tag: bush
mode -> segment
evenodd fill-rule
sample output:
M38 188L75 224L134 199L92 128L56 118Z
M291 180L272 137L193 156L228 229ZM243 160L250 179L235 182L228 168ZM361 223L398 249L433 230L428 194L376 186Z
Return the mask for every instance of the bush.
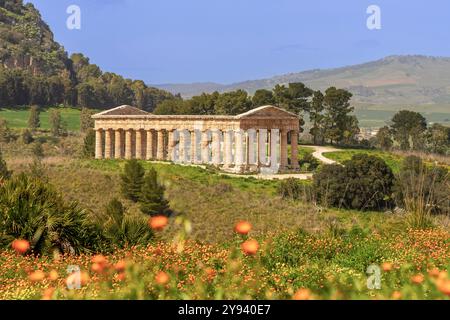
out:
M83 141L83 156L87 158L93 158L95 155L95 131L91 129L88 129Z
M336 165L325 165L319 172L314 175L314 189L317 200L322 203L329 206L343 207L348 209L369 210L380 210L391 206L392 203L391 198L394 179L392 171L388 166L381 158L364 154L359 154L352 157L352 159L344 162L344 166Z
M28 145L28 144L32 143L34 139L33 138L32 134L31 134L30 130L26 129L24 130L23 130L21 135L21 139L23 143Z
M33 144L32 148L32 152L33 156L37 159L41 159L44 158L45 155L44 152L42 145L43 144L39 141L37 141Z
M429 225L429 215L436 213L450 213L450 193L448 176L448 170L443 167L428 167L424 165L421 159L415 156L410 156L405 158L396 179L394 190L394 198L397 205L398 206L413 214L414 221L413 223L416 227Z
M107 218L103 226L105 238L112 244L119 247L126 247L138 245L146 245L153 238L153 234L151 230L148 226L147 218L136 215L125 215L124 208L121 202L116 199L112 199L106 207L106 212Z
M303 183L298 179L294 178L287 178L289 179L282 180L278 186L277 191L280 196L285 199L299 200L300 199L307 200L311 200L311 190L310 186Z
M9 179L11 176L12 172L7 169L7 166L5 160L3 160L2 155L0 150L0 182L3 180Z
M121 176L121 190L124 197L134 202L138 202L140 200L142 191L142 187L144 183L144 179L145 171L141 164L137 160L133 159L128 161L125 165L123 173Z
M306 172L313 171L318 168L318 167L320 164L319 160L314 157L311 153L307 153L299 162L300 168Z
M31 178L23 173L6 181L0 188L0 232L0 246L8 247L14 239L27 239L31 245L32 252L36 254L48 254L56 251L65 254L71 254L94 250L99 247L101 240L100 234L87 218L85 211L79 208L77 202L64 203L62 196L58 193L47 183L35 178Z

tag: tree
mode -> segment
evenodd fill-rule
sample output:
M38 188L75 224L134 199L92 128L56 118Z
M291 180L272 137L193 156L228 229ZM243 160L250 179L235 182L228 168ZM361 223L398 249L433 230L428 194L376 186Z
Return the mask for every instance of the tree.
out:
M427 136L427 149L431 152L441 154L446 154L450 152L450 128L435 123L429 128L428 128L426 136Z
M0 118L0 143L7 143L11 142L14 138L14 136L10 129L9 130L8 124L6 120Z
M67 132L65 128L66 126L61 117L61 114L59 110L55 109L54 108L51 112L50 117L51 131L53 136L57 137L58 136L63 136L67 134Z
M237 90L237 91L222 93L218 98L215 105L215 114L220 115L235 115L243 113L250 110L252 106L252 103L246 91L242 90Z
M40 112L38 107L36 106L31 106L30 111L28 122L28 128L33 131L40 127Z
M95 139L96 139L95 135L95 131L92 129L88 129L84 138L83 143L83 150L82 152L84 157L89 158L93 158L95 155Z
M164 197L165 187L158 183L157 173L155 169L151 168L145 176L140 198L140 208L143 213L151 216L167 214L169 207L169 203Z
M392 202L391 197L394 180L394 176L391 169L381 158L364 154L359 154L352 157L352 159L344 162L343 166L337 165L326 165L317 173L313 177L315 193L318 201L326 205L361 210L381 210L391 206Z
M36 141L33 145L32 148L32 152L33 156L38 160L40 160L45 157L43 147L41 142L40 141Z
M375 146L383 150L389 150L391 149L393 145L393 141L391 137L391 131L388 126L383 126L385 127L380 128L375 138Z
M324 96L321 91L315 91L311 103L309 113L310 120L312 125L309 133L313 136L313 141L315 145L320 141L322 145L324 141L325 126L324 128L324 114L323 116L324 105L323 107Z
M93 129L94 127L94 119L92 119L92 116L95 112L92 110L86 108L82 108L80 114L80 128L81 132L86 132L90 129Z
M2 154L0 150L0 186L2 181L10 178L12 173L12 172L7 169L7 165L5 161L2 157Z
M144 179L145 171L141 164L137 160L133 159L128 161L125 165L124 170L121 176L121 190L124 197L134 202L138 202L140 200L142 189L144 183Z
M258 107L266 105L271 105L275 103L275 100L272 91L264 89L258 89L260 90L256 90L252 98L252 106L254 107Z
M349 136L353 135L359 130L354 118L349 115L354 109L350 104L350 100L352 95L349 91L342 89L337 89L334 87L330 87L325 92L324 100L323 100L325 112L324 121L326 126L325 137L329 140L332 145L335 142L341 143L349 140ZM347 136L345 135L347 130Z
M399 143L401 149L404 150L418 149L421 144L421 140L425 131L427 127L426 119L419 113L407 110L402 110L396 113L392 119L391 129L394 135L395 140Z

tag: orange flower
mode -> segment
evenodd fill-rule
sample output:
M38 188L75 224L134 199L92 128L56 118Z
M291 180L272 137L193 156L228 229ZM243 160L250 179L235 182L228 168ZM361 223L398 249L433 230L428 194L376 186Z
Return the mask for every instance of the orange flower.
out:
M450 296L450 280L441 280L443 281L439 281L439 283L437 285L438 290L444 294L448 296Z
M296 300L310 300L311 298L311 293L309 289L301 288L303 289L300 289L294 294L293 299Z
M440 272L439 269L435 268L432 269L428 271L430 272L428 272L431 277L435 278L439 277Z
M400 291L394 291L392 294L392 299L396 300L400 300L402 297L402 295Z
M91 267L91 270L96 273L103 273L105 268L105 266L101 264L97 263L93 263Z
M125 270L126 266L126 262L123 260L121 260L117 262L114 267L117 272L123 272Z
M248 255L255 255L257 252L259 248L259 243L255 240L253 238L242 243L241 248L244 253Z
M162 285L166 284L169 280L169 275L166 273L162 271L161 271L155 276L155 280L157 284Z
M125 273L123 272L119 272L121 273L117 274L117 279L120 281L124 281L126 277Z
M421 284L424 280L424 276L421 274L416 274L418 275L414 275L411 279L412 282L416 284Z
M59 276L56 270L51 270L49 274L49 280L54 281L56 281L57 280Z
M385 263L382 263L381 267L383 271L387 272L392 270L393 266L392 263L388 262L383 262Z
M243 235L247 235L252 228L251 224L249 222L245 221L241 221L237 223L235 227L235 232Z
M157 231L161 231L167 226L168 222L168 218L165 216L160 215L160 216L151 217L149 221L149 224L152 229Z
M42 300L52 300L55 289L55 288L50 287L44 290Z
M108 262L106 258L102 255L96 255L92 258L91 262L95 264L96 263L102 265L106 265Z
M40 270L37 270L35 271L28 276L29 280L33 282L39 282L45 279L45 277L46 277L44 272Z
M30 248L30 243L26 240L21 239L17 239L12 242L12 247L17 253L22 254L26 253Z

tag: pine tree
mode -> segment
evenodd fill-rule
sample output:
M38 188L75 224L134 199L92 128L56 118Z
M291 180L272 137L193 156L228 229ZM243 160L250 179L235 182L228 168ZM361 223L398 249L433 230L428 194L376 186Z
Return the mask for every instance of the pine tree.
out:
M95 155L95 131L91 129L89 129L86 134L83 144L83 156L89 158L93 158Z
M95 112L91 110L86 108L82 108L81 110L80 117L80 128L81 132L86 132L91 129L94 128L94 119L92 119L92 116Z
M28 128L32 130L33 131L40 127L40 114L39 110L37 106L31 106L30 111L30 113L28 121Z
M135 202L138 202L140 198L142 187L144 183L144 179L145 171L141 164L137 160L133 159L128 161L125 165L123 173L121 176L121 190L124 197Z
M123 205L117 198L113 198L106 206L105 209L107 216L114 220L118 225L122 222L124 215L124 209Z
M140 208L143 213L152 216L158 215L162 215L166 214L169 207L169 202L164 198L164 194L165 188L158 183L157 173L155 169L151 168L147 173L144 179L144 183L142 187L140 198Z

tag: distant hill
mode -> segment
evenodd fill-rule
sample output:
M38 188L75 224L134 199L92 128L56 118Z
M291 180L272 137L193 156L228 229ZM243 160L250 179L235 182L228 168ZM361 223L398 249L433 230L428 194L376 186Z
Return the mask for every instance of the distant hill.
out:
M252 94L258 89L271 89L277 84L285 84L291 82L303 82L314 89L322 89L332 86L349 89L354 95L353 102L360 108L372 108L388 110L398 109L403 107L420 106L422 110L432 108L434 112L450 112L450 58L413 55L406 56L391 56L372 62L339 68L323 70L319 69L276 76L266 79L252 80L226 85L211 83L175 84L156 85L156 87L187 97L200 94L202 92L211 92L216 90L220 92L242 89Z

